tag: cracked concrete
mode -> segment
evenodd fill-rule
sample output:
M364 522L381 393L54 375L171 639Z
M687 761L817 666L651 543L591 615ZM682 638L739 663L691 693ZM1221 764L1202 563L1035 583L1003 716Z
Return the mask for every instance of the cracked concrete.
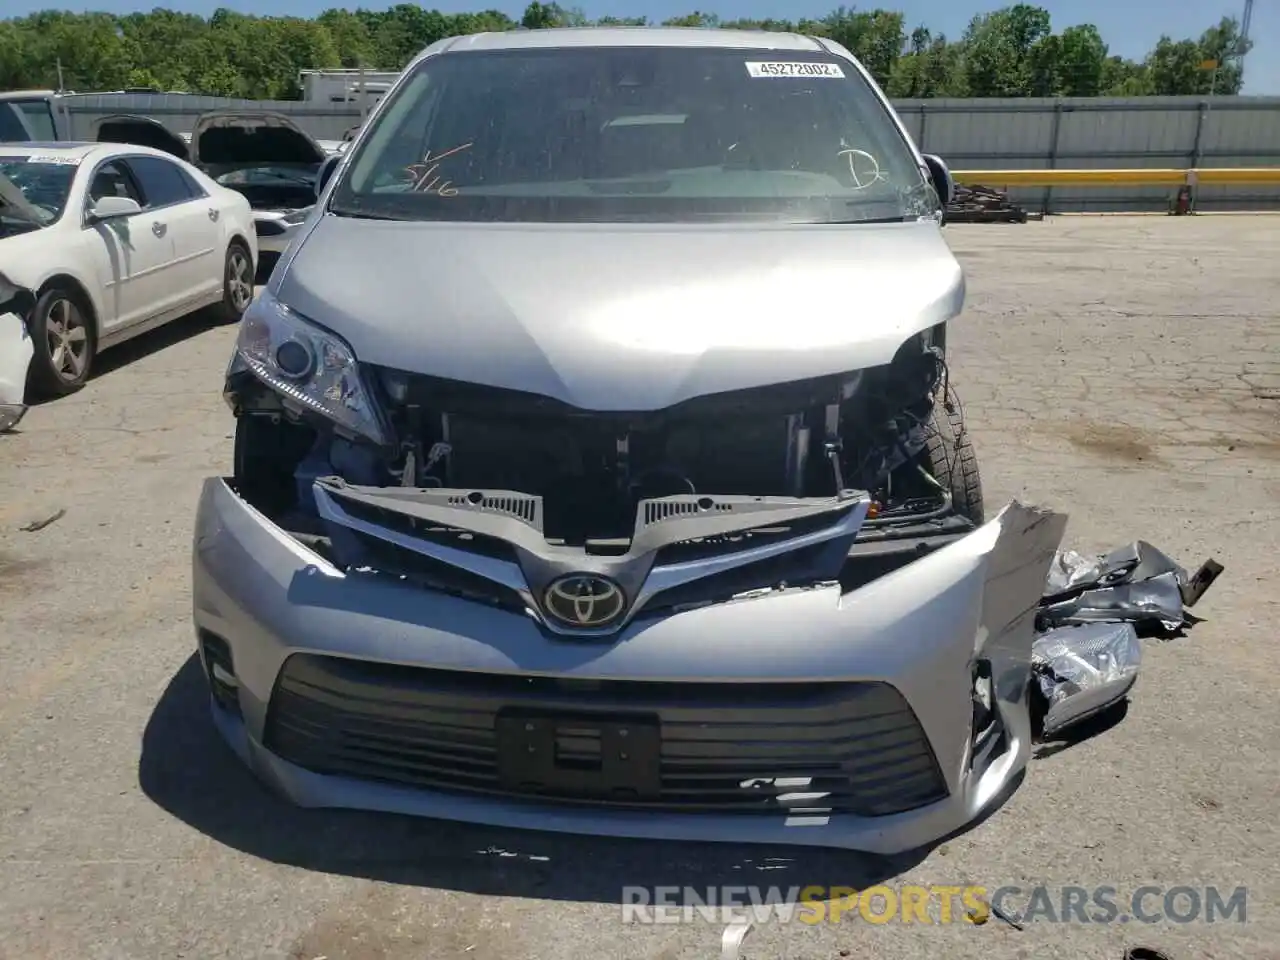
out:
M952 364L993 508L1014 497L1070 513L1067 544L1088 551L1144 537L1190 566L1216 554L1228 570L1196 612L1208 619L1183 640L1151 646L1126 719L1094 739L1034 761L1025 784L992 819L919 860L886 865L818 851L596 841L401 819L292 810L262 792L213 740L191 655L188 539L201 476L229 467L232 421L218 394L234 331L187 320L104 355L104 371L79 395L34 409L15 435L0 439L0 948L0 958L264 958L298 960L705 958L719 955L720 926L626 926L618 902L622 884L860 885L875 879L932 884L1111 885L1125 894L1142 885L1249 886L1249 922L1005 926L871 925L850 914L840 925L763 924L744 946L749 958L1045 958L1119 960L1124 945L1154 944L1180 960L1279 957L1276 799L1280 792L1276 575L1280 533L1280 348L1280 217L1178 218L1060 218L1020 226L950 225L945 232L969 272L969 310L952 332ZM67 514L35 534L19 529L64 507Z

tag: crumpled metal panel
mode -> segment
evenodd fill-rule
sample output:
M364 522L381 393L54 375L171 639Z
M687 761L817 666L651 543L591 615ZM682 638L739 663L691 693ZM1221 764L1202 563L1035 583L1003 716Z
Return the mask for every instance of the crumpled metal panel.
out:
M1211 558L1193 576L1165 554L1145 541L1136 541L1104 555L1087 557L1073 551L1059 551L1050 567L1037 620L1038 637L1033 646L1033 663L1043 714L1041 739L1051 738L1121 701L1135 683L1141 660L1140 634L1173 635L1197 622L1189 611L1223 571L1223 567Z
M1136 541L1105 555L1086 557L1071 551L1062 552L1055 559L1047 578L1040 619L1041 629L1095 622L1132 622L1138 630L1158 628L1167 633L1175 632L1193 622L1187 612L1223 570L1214 560L1208 560L1192 578L1184 568L1146 541Z

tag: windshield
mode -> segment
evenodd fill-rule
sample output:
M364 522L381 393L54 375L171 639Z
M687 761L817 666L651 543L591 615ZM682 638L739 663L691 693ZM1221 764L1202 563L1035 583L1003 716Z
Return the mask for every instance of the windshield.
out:
M249 185L295 184L313 188L318 174L319 164L305 165L281 165L268 164L260 166L238 167L224 173L214 173L214 178L219 184L230 187Z
M867 222L937 216L940 204L909 146L868 82L845 60L827 54L676 47L599 47L445 54L422 61L377 116L333 192L330 211L339 215L433 221L684 222L739 220L785 222Z
M0 156L0 177L25 201L26 207L4 201L3 195L6 191L0 191L0 218L4 235L48 225L58 220L66 206L76 169L75 163L62 158L30 156Z

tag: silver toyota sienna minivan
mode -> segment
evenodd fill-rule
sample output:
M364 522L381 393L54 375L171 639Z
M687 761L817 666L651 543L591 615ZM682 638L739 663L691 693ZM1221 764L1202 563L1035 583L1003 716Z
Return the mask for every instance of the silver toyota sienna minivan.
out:
M1028 685L1034 609L1063 526L1057 517L1012 504L990 520L946 361L946 326L964 304L964 276L942 237L941 216L952 182L942 161L920 154L878 87L848 51L827 39L767 32L626 28L505 32L442 40L412 62L342 156L326 161L317 206L242 322L224 393L236 419L234 472L204 484L194 538L194 618L215 724L259 777L299 804L383 810L492 824L641 837L806 843L887 852L919 847L970 822L1014 781L1029 757Z

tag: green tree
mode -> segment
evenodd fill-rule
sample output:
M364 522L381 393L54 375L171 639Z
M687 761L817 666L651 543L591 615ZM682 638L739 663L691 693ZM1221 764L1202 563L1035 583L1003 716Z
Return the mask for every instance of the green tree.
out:
M542 0L531 0L518 22L494 8L450 15L407 2L384 8L331 8L312 19L248 15L220 7L207 18L162 8L120 16L52 10L0 21L0 89L56 87L60 63L66 87L83 90L106 90L141 85L226 96L272 98L297 96L300 70L331 67L399 69L425 48L442 38L484 31L588 25L580 9ZM817 19L722 19L699 10L664 21L669 26L789 31L829 37L852 51L893 97L1062 96L1239 93L1242 57L1247 51L1235 20L1226 17L1195 38L1162 37L1142 63L1112 56L1096 27L1083 23L1053 34L1047 11L1025 2L976 16L957 43L922 26L907 34L902 14L882 7L866 10L842 6ZM599 24L646 26L649 21L643 17L601 17Z
M0 21L0 89L17 89L27 86L29 80L35 72L31 65L28 49L28 37L20 21Z
M342 66L348 68L364 67L374 69L380 68L374 49L373 41L366 21L350 11L336 8L327 10L320 14L318 21L328 32L335 46Z
M1207 92L1209 85L1207 71L1202 68L1204 57L1200 45L1192 40L1175 41L1164 35L1146 60L1146 69L1150 79L1152 92L1157 95L1189 95Z
M665 20L661 25L673 27L690 27L713 28L720 26L719 16L713 14L706 14L699 11L695 11L690 14Z
M1043 61L1037 69L1036 60L1053 53L1043 47L1039 57L1032 55L1036 45L1051 35L1050 16L1046 10L1026 4L1017 5L974 17L964 35L964 70L969 94L978 97L1018 97L1032 95L1035 71L1046 72Z
M1069 27L1062 32L1059 57L1057 93L1066 96L1090 97L1100 95L1103 89L1104 67L1108 57L1108 48L1096 27L1092 23Z

